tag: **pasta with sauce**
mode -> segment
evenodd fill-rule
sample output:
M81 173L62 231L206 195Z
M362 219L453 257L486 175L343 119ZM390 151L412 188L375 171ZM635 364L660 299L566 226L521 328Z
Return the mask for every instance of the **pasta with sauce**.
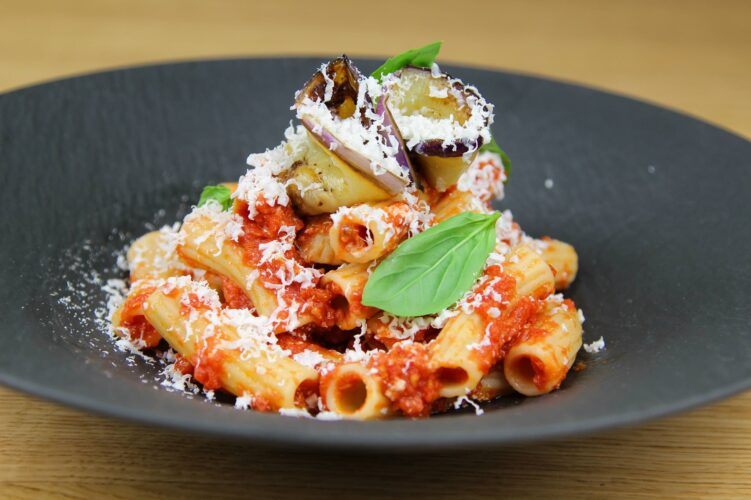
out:
M559 388L582 345L582 316L572 301L557 293L571 285L579 267L574 247L551 238L533 239L524 233L508 211L497 214L490 203L502 199L509 161L489 135L494 111L475 88L441 72L439 67L401 67L366 78L344 55L322 66L296 96L294 108L301 125L290 125L280 146L248 157L250 168L237 182L206 187L199 202L181 223L148 233L133 242L127 254L130 277L130 292L111 317L113 332L143 351L158 352L171 371L190 378L208 394L220 391L235 397L237 407L311 417L365 419L427 416L470 400L487 401L513 393L536 397ZM390 280L385 293L370 286L378 280ZM487 234L490 238L484 254L478 238ZM456 223L462 217L480 229Z

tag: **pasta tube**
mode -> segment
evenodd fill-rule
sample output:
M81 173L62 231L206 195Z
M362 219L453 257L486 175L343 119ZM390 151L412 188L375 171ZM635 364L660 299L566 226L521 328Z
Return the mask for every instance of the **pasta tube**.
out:
M489 368L480 356L472 355L473 348L482 344L486 334L486 322L476 310L470 313L462 312L448 321L436 339L431 345L431 358L441 385L440 396L445 397L455 397L464 396L475 388ZM516 280L515 290L506 307L513 307L521 298L528 297L537 299L547 297L554 289L554 279L550 267L537 253L524 244L514 248L507 257L503 267L505 273Z
M175 251L176 233L166 226L164 229L147 233L133 242L127 252L126 256L130 273L130 281L133 283L140 280L151 279L161 279L186 274L185 267L177 258Z
M337 366L323 378L321 396L326 407L330 410L346 418L364 420L382 418L390 413L388 398L384 395L380 380L364 365L357 363L346 363Z
M477 385L470 394L471 398L480 401L489 401L499 397L513 392L512 388L505 377L502 365L497 365L490 370L487 374L482 377Z
M344 330L356 329L364 321L376 314L379 310L361 304L363 290L369 277L368 264L346 264L338 269L326 273L321 280L321 283L329 287L335 294L331 302L337 313L337 326Z
M236 243L225 237L216 238L216 234L223 235L223 228L217 226L216 222L207 216L199 216L186 221L183 225L181 231L182 242L178 247L178 254L190 263L219 275L227 277L244 291L260 315L269 317L277 308L278 304L275 294L263 286L259 280L257 270L244 261L242 249Z
M121 337L126 337L137 346L145 348L154 348L161 342L161 335L149 324L145 317L145 302L155 289L154 282L144 280L136 283L131 289L126 299L113 313L111 319L114 333Z
M510 348L504 362L504 374L510 385L518 392L527 396L535 396L547 393L559 387L573 363L577 353L582 344L582 327L577 310L566 303L547 302L543 314L532 326L532 333L529 339L521 341Z
M157 289L148 299L145 317L172 347L195 367L194 376L208 389L223 389L239 397L251 397L252 407L263 410L277 410L281 408L296 408L309 406L306 401L316 392L318 375L314 369L300 364L282 354L281 350L275 352L263 340L241 335L242 322L227 316L224 312L213 310L192 309L189 315L182 311L184 300L172 293L168 295ZM250 316L250 312L234 310L235 313L243 313Z
M392 251L407 235L409 227L409 206L403 202L384 202L375 204L363 204L348 208L342 208L331 216L333 223L329 233L331 246L336 257L346 262L357 263L368 263L381 257Z
M452 217L466 212L477 213L487 213L488 211L486 204L480 200L477 196L470 192L453 189L443 195L433 207L433 211L436 223L439 223Z
M578 271L578 257L576 251L572 245L558 240L546 238L540 241L540 245L543 259L555 270L555 286L558 291L568 288L574 280Z
M297 238L296 242L301 255L307 262L330 265L339 265L344 262L337 257L331 244L331 240L329 236L330 229L333 224L331 220L328 216L314 218L308 223L305 228Z

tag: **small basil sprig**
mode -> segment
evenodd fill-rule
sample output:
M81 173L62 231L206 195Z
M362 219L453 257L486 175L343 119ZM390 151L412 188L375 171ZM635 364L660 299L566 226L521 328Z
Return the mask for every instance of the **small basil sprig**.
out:
M208 201L213 200L219 203L225 211L230 209L233 203L230 189L224 185L221 184L217 185L209 185L203 188L197 207L200 207L206 204Z
M488 214L462 213L436 225L400 244L375 270L368 280L362 296L363 305L376 307L398 316L419 316L436 313L454 304L469 290L484 267L486 261L496 242L495 224L501 213Z
M380 81L383 76L394 72L406 66L413 66L426 68L430 68L434 62L440 50L442 42L438 41L420 48L412 49L398 55L391 57L371 74L376 80Z
M500 148L495 139L491 137L491 141L489 143L482 145L479 149L480 152L489 152L494 153L500 156L502 161L506 176L507 180L510 178L511 170L511 162L509 158L505 152Z

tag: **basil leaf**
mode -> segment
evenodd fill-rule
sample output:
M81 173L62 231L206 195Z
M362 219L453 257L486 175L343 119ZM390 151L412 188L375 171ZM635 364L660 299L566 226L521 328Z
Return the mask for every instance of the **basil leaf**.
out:
M510 177L511 171L511 162L509 158L505 152L500 148L495 139L491 137L491 141L488 143L480 147L479 152L491 152L497 154L501 157L502 162L506 175L507 181Z
M394 72L406 66L414 66L426 68L431 67L440 50L442 42L438 41L420 48L412 49L398 55L391 57L372 73L373 77L380 81L383 76Z
M213 200L219 203L225 211L230 209L233 203L230 190L227 186L219 184L220 185L210 185L203 188L197 207L200 207L207 203L209 200Z
M470 289L483 269L488 256L496 244L495 222L500 216L499 212L491 214L462 213L436 225L402 243L378 266L370 277L363 292L362 304L375 307L399 316L419 316L436 313L454 304Z

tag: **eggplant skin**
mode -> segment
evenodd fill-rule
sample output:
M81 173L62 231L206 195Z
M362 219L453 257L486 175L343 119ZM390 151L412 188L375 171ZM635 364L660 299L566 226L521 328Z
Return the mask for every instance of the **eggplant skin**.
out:
M411 111L423 114L417 110L429 110L431 117L438 119L452 116L462 124L469 118L471 110L467 103L470 98L482 99L480 95L471 87L466 86L456 79L447 74L443 74L438 78L434 77L430 69L408 66L398 72L399 78L407 78L412 80L412 87L417 82L416 90L420 93L409 100ZM447 142L442 138L427 139L420 142L411 149L413 153L424 156L453 157L462 156L468 152L479 149L484 143L482 136L478 134L477 138L473 141L461 141ZM444 88L452 88L464 97L460 100L454 99L433 99L426 90L427 85L439 83Z
M482 104L484 102L472 86L467 86L445 74L435 77L430 69L407 67L396 73L388 92L394 107L398 110L397 124L405 128L407 119L413 115L435 120L453 119L463 126L473 117L472 113L481 113L480 118L487 127L489 120L483 113L490 111ZM459 140L446 137L419 137L408 152L409 158L429 184L440 191L444 191L457 182L462 173L466 170L484 141L481 130L471 130L470 136ZM471 102L478 99L479 107ZM405 120L400 124L399 119Z
M333 82L333 90L331 98L325 103L330 112L342 119L350 117L355 114L359 85L358 81L361 77L360 72L345 54L327 63L325 68L326 74ZM300 105L305 98L320 102L324 99L327 81L322 72L323 68L317 71L296 95L296 105Z
M438 139L427 140L419 143L412 149L413 156L423 156L447 158L457 157L461 157L470 151L476 151L483 145L483 141L482 137L478 137L470 146L463 142L457 142L444 146L443 141Z

